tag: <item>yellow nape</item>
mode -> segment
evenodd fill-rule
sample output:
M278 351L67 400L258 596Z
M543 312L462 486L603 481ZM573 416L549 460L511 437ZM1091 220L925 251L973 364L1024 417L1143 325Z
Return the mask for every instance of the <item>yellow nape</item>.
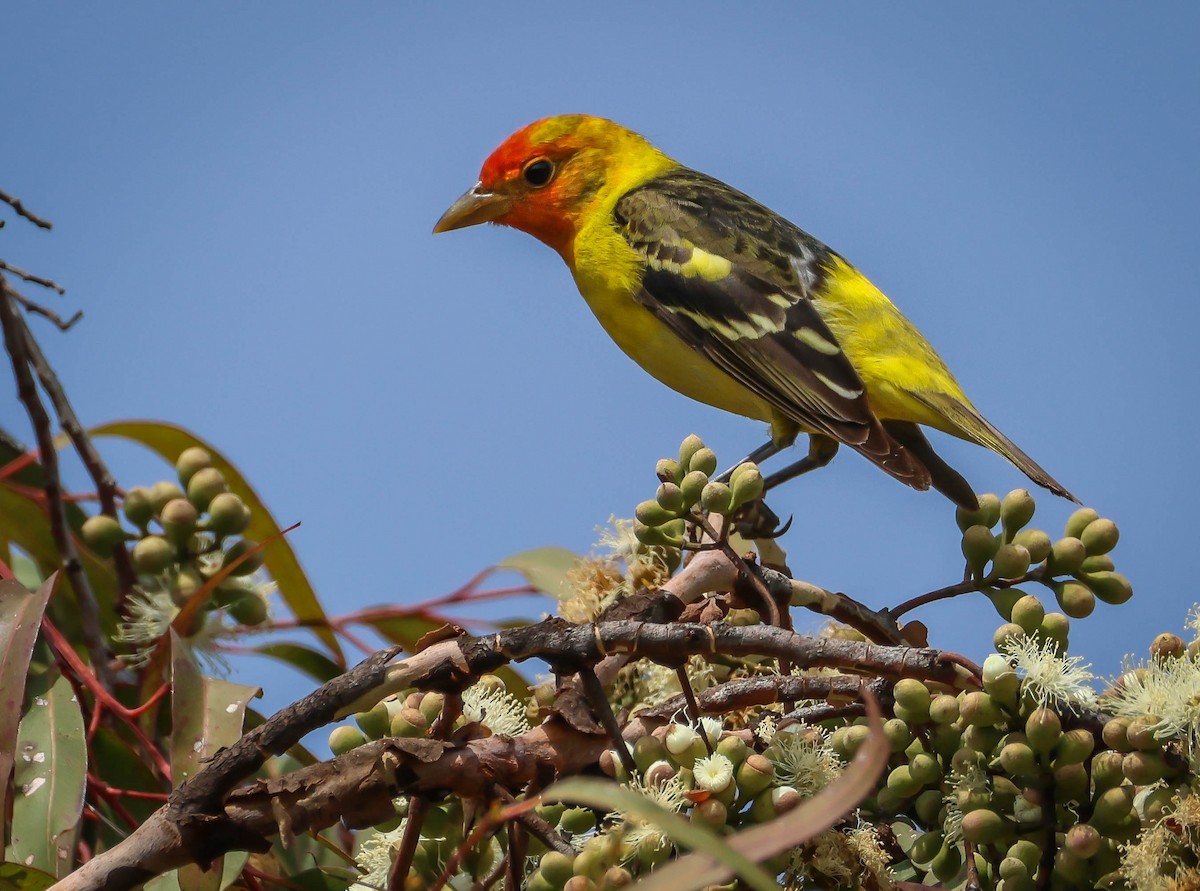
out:
M946 365L917 329L878 288L860 272L840 257L836 256L826 268L822 284L812 296L813 303L863 380L871 407L879 418L917 422L962 437L963 431L916 396L923 393L944 395L968 405L969 401Z

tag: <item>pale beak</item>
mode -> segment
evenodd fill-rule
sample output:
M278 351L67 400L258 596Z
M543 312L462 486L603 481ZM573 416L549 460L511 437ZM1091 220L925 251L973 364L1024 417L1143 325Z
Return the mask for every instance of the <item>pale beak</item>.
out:
M434 226L433 233L439 233L496 220L510 208L511 198L503 193L490 191L484 188L481 182L478 182L451 205Z

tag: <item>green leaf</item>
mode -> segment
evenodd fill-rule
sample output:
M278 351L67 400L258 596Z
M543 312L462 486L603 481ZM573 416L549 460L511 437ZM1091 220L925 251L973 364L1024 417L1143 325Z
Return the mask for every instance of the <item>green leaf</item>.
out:
M744 855L738 852L711 831L665 808L638 792L610 781L592 778L576 777L555 783L542 794L543 800L569 802L609 811L619 811L638 820L655 825L676 843L694 850L702 850L710 858L756 891L779 891L779 886L774 877ZM675 891L703 887L711 882L704 881L699 884L669 886Z
M0 779L0 820L7 812L6 797L8 776L12 770L27 674L41 619L56 581L56 576L40 586L36 592L31 592L18 582L9 580L0 580Z
M343 673L343 668L323 654L308 647L288 642L277 642L254 647L252 651L287 663L322 684Z
M89 431L92 436L117 436L139 443L154 451L173 465L179 454L188 447L199 446L209 452L213 459L213 464L225 477L231 491L238 495L251 511L251 521L244 534L248 538L263 541L279 534L280 527L241 473L233 464L210 444L183 428L162 422L150 421L122 421L101 425ZM345 666L345 658L334 632L328 627L323 609L289 542L280 536L263 551L264 566L276 583L282 598L296 618L310 626L313 632L328 647L338 665Z
M430 620L420 615L404 615L374 618L364 623L377 630L375 631L386 640L403 647L410 653L415 652L415 645L425 634L443 627L444 623Z
M350 870L346 869L329 870L320 868L310 868L290 877L291 881L306 891L344 891L358 879L358 875L352 875Z
M0 480L0 538L18 547L34 561L43 579L62 567L62 559L54 539L43 504L44 471L40 464L32 462ZM108 563L77 541L79 554L98 604L103 633L110 638L115 630L118 617L113 607L116 595L116 578ZM79 639L79 613L74 604L73 591L68 581L64 583L71 596L54 598L48 611L61 631L70 639ZM67 502L65 507L68 524L77 539L82 525L87 516L74 502ZM11 442L0 435L0 468L25 454Z
M83 718L70 681L52 670L29 681L30 706L21 723L18 734L14 772L11 844L6 852L6 860L33 866L62 877L71 871L77 830L84 801L87 765Z
M43 871L16 863L0 863L0 891L43 891L56 882L56 878L52 875Z
M513 555L497 563L495 568L518 572L535 589L552 597L559 597L562 593L563 582L567 573L580 559L579 555L567 549L558 547L542 547L521 552Z
M190 646L172 630L171 635L172 722L170 749L173 782L177 787L195 775L220 748L231 745L241 736L246 706L251 699L260 695L261 689L203 676L196 665ZM220 891L224 862L221 870L203 870L191 864L178 870L178 883L182 891Z

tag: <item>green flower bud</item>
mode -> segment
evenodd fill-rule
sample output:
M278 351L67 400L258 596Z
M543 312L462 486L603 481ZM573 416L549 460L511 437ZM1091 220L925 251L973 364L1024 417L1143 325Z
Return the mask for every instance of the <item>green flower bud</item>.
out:
M1007 658L998 654L991 654L985 660L983 667L983 682L984 690L998 702L1015 707L1020 687L1020 680Z
M1056 800L1061 804L1074 803L1081 803L1087 800L1090 787L1090 780L1086 769L1081 763L1064 765L1057 768L1053 771L1054 783L1056 790Z
M1084 575L1080 577L1081 581L1088 586L1099 599L1111 605L1119 605L1129 600L1133 593L1132 586L1126 577L1120 573L1114 572L1098 572Z
M417 738L424 737L429 726L429 722L418 708L405 707L390 716L389 730L390 736L401 738Z
M1150 791L1142 798L1140 807L1143 817L1144 825L1150 826L1157 825L1164 817L1173 812L1175 791L1169 787L1161 786Z
M918 795L914 803L913 809L919 819L924 825L931 826L940 824L944 801L940 789L927 789Z
M1026 720L1025 733L1033 749L1041 753L1048 753L1056 747L1062 735L1062 723L1058 715L1051 709L1044 707L1039 707L1032 712Z
M733 504L733 494L731 488L724 483L712 481L706 484L702 490L701 499L701 504L703 508L711 513L726 515L731 511Z
M918 713L923 713L927 718L932 700L928 687L919 679L911 678L902 678L895 683L894 690L894 697L897 704Z
M1182 657L1187 651L1187 646L1184 640L1176 634L1164 632L1156 636L1150 647L1150 654L1152 658L1162 660Z
M1090 731L1083 728L1074 728L1063 733L1059 740L1054 753L1054 766L1058 767L1074 764L1082 764L1093 752L1095 745L1095 741Z
M562 886L555 887L540 871L534 871L528 878L526 882L524 891L561 891ZM405 886L407 890L407 881ZM414 874L417 871L413 870Z
M962 832L965 839L975 844L995 844L1008 832L1008 826L1005 820L993 810L986 808L979 808L963 815L962 824Z
M1115 567L1114 561L1107 555L1088 556L1080 566L1079 573L1092 573L1106 571L1113 571Z
M999 521L1001 512L1001 501L994 493L985 493L977 496L979 508L973 512L960 507L956 511L956 521L963 532L972 525L982 525L990 530Z
M941 883L949 883L957 877L963 866L961 849L955 844L945 843L931 863L931 870L935 878Z
M149 490L148 495L154 513L159 514L165 505L170 501L176 498L183 498L184 494L175 483L168 481L162 481L154 484Z
M775 779L775 771L773 763L767 758L752 752L735 770L735 781L739 790L739 797L742 801L756 797L771 785Z
M893 752L902 752L911 744L914 738L912 730L904 721L893 718L884 723L884 732Z
M368 739L381 739L388 735L390 728L390 713L386 702L379 702L368 711L354 714L354 719Z
M943 772L938 760L931 755L923 752L911 756L908 766L911 777L922 786L934 786L941 783Z
M594 811L583 807L572 807L566 809L563 813L559 824L563 830L573 834L580 834L591 830L596 824L596 817Z
M701 438L694 434L690 434L685 438L681 444L679 452L679 463L681 467L686 472L692 469L690 466L693 456L699 451L706 448Z
M1009 622L999 627L994 634L993 639L993 646L998 650L1002 650L1006 644L1011 640L1022 640L1026 635L1025 630L1019 625Z
M764 490L764 480L760 470L757 465L751 462L745 462L734 469L730 481L730 485L733 495L733 504L735 508L751 502L761 497Z
M685 504L690 507L699 502L704 488L709 482L708 476L700 471L692 471L687 474L680 483L680 488L683 495Z
M1001 504L1001 517L1006 541L1012 541L1017 532L1027 525L1032 518L1036 508L1035 501L1028 491L1022 488L1013 490L1006 495Z
M666 749L658 738L650 735L646 735L637 739L633 745L631 754L638 769L644 773L654 763L667 757Z
M253 592L247 592L244 596L234 599L226 606L226 610L230 617L243 626L253 627L262 624L267 620L269 613L266 603L262 597Z
M171 585L172 600L181 607L206 581L205 577L193 566L184 566L175 575Z
M705 447L700 449L693 453L686 466L689 472L700 472L710 477L716 472L717 466L717 457L713 451Z
M1002 731L991 725L970 725L965 728L962 735L962 740L965 745L982 754L993 752L1003 735Z
M243 556L247 554L257 546L257 542L247 539L240 539L231 545L222 556L222 567L227 567ZM233 576L246 576L251 574L263 565L263 552L259 551L248 556L231 571Z
M1023 546L1014 544L1004 544L997 549L993 559L992 569L989 576L1007 579L1021 578L1028 570L1031 562L1030 554Z
M111 553L116 546L126 540L127 534L118 521L114 518L104 514L100 514L86 518L81 527L81 534L85 542L91 550L101 555L106 556Z
M164 570L177 560L176 550L166 539L155 535L149 535L136 542L132 551L132 561L135 569L139 574L154 575Z
M744 740L737 736L730 735L719 740L715 747L715 753L720 754L727 758L735 768L745 760L752 752L749 746Z
M1052 542L1048 534L1040 529L1024 529L1013 538L1013 543L1025 547L1030 556L1031 564L1039 564L1049 556L1052 548Z
M1051 612L1045 614L1037 632L1043 640L1052 641L1058 644L1060 652L1066 653L1071 620L1065 615L1058 612Z
M1093 812L1092 823L1099 829L1106 832L1116 829L1131 815L1133 806L1135 789L1129 785L1119 785L1108 789L1098 795L1095 800Z
M1072 618L1083 619L1090 615L1095 610L1096 598L1090 588L1077 581L1055 582L1052 587L1057 601L1064 613Z
M144 529L154 515L154 509L149 496L149 490L143 487L134 487L126 492L122 507L122 511L129 522L140 529Z
M213 498L209 505L206 528L219 537L241 533L250 522L250 511L239 496L230 492L222 492Z
M1012 610L1011 618L1012 622L1018 625L1028 634L1032 634L1038 630L1045 615L1045 610L1040 600L1035 595L1027 595L1015 603Z
M940 725L952 724L959 716L959 704L956 696L948 694L939 694L931 700L929 711L931 720Z
M716 829L725 826L728 821L729 812L727 806L715 797L710 797L694 806L689 817L692 821L704 826Z
M998 870L998 874L1003 881L1010 882L1030 879L1030 872L1024 862L1017 858L1007 857L1001 861Z
M1095 754L1091 763L1093 783L1098 793L1119 785L1124 780L1123 767L1123 753L1106 749Z
M655 499L660 507L674 516L679 515L685 508L683 493L677 484L673 482L665 482L660 484L657 490ZM648 523L647 525L657 525Z
M661 482L668 482L677 484L681 480L684 475L683 468L679 462L668 458L663 458L658 461L656 465L656 475Z
M1040 864L1042 853L1041 848L1035 843L1026 839L1020 839L1012 844L1008 849L1006 856L1020 860L1025 865L1027 872L1031 875L1035 874Z
M1089 826L1085 823L1079 823L1067 829L1067 850L1082 860L1087 860L1096 855L1100 849L1100 842L1102 838L1094 826Z
M1079 538L1086 526L1099 518L1099 514L1093 509L1084 507L1077 510L1068 518L1064 531L1064 536Z
M1166 775L1167 769L1163 754L1159 752L1141 751L1134 751L1125 755L1122 762L1122 771L1126 778L1136 786L1144 786L1151 785L1162 779Z
M906 763L893 769L889 774L886 781L887 788L900 799L908 799L913 797L920 791L922 784L912 776L910 768Z
M334 756L344 754L366 743L367 739L359 729L348 725L341 725L332 730L329 737L329 747Z
M444 694L437 692L427 692L421 699L418 707L422 714L428 724L432 724L441 714L445 701Z
M639 503L635 509L635 519L648 527L658 527L677 518L679 512L666 509L656 500L647 500Z
M1027 742L1010 742L1001 749L998 760L1001 767L1009 776L1020 778L1034 777L1040 772L1035 752Z
M539 870L553 888L561 888L570 879L574 876L574 857L570 857L556 850L548 850L539 860Z
M988 693L981 691L972 691L964 694L960 701L960 716L962 721L969 726L992 727L1002 719L1002 713Z
M920 864L928 864L942 847L944 836L940 830L932 830L921 834L916 837L909 852L909 857L912 862Z
M1088 524L1082 531L1079 536L1089 556L1103 555L1107 554L1115 548L1119 538L1119 529L1113 521L1105 518L1099 518Z
M166 537L177 545L183 545L189 540L195 529L199 516L198 512L192 503L185 498L181 497L169 500L160 510L160 520Z
M989 528L982 525L973 525L964 530L961 546L962 551L972 575L978 577L982 577L984 565L996 554L999 543Z
M218 495L227 491L227 484L223 474L214 467L198 469L191 477L187 484L187 497L199 510L203 511L208 509L213 499Z
M609 868L604 874L598 886L605 891L617 891L615 890L633 884L633 876L627 869L617 866Z
M1076 537L1064 537L1054 543L1047 561L1047 567L1050 573L1055 576L1072 574L1078 571L1087 555L1083 543Z
M181 452L176 461L175 468L181 485L186 487L191 478L197 471L212 466L212 457L208 451L200 447L192 446Z

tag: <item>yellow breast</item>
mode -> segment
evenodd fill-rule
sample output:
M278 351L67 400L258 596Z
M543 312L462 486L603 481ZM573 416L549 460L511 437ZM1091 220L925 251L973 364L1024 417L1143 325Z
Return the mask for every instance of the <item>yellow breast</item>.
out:
M678 392L703 403L758 420L771 421L773 412L764 401L713 365L702 354L686 345L663 323L636 300L645 262L617 232L606 214L581 231L575 240L573 257L570 264L578 288L604 329L624 352L655 378Z

